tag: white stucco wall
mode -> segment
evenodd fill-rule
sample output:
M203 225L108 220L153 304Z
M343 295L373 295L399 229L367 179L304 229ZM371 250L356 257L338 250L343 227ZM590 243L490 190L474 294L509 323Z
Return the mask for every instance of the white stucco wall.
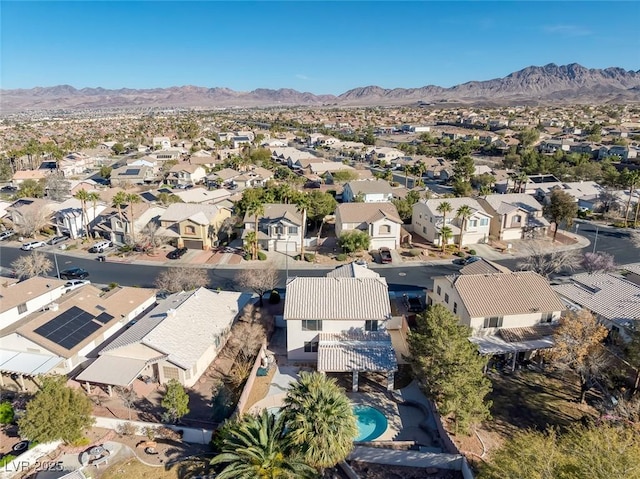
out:
M52 288L44 294L25 301L27 309L24 313L18 313L18 308L17 306L1 313L0 314L0 330L44 307L58 299L63 294L64 290L62 286L56 288ZM7 294L11 294L11 286L7 290Z

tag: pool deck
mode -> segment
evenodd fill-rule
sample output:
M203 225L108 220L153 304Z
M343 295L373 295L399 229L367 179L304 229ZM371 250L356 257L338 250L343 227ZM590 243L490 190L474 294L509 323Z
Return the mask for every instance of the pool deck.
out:
M388 426L385 432L374 441L413 441L418 444L427 447L435 447L434 440L430 434L420 427L420 423L426 420L435 427L434 418L428 418L423 411L419 408L401 404L405 399L428 405L428 401L416 384L412 383L408 386L393 393L363 392L346 392L353 404L367 405L378 409L387 418ZM258 412L264 409L281 407L286 396L286 391L290 383L297 381L299 368L292 366L282 366L278 365L266 397L251 407L250 412Z

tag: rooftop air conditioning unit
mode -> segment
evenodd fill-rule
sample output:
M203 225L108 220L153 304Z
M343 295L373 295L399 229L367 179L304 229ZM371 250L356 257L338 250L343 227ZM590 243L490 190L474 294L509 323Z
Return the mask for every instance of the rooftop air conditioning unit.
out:
M59 309L59 304L57 303L51 303L48 309L52 311L58 311Z

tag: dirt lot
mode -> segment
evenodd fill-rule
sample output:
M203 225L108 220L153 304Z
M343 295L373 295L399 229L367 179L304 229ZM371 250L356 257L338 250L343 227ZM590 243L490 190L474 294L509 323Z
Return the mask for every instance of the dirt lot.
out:
M518 430L531 429L543 430L551 426L563 428L586 417L597 417L597 411L587 404L582 405L575 401L579 396L579 387L576 378L553 373L522 370L509 375L497 373L489 373L493 386L493 391L488 398L493 402L491 412L493 419L476 428L477 435L465 436L452 436L461 451L483 458L492 450L498 447ZM597 398L588 395L586 403Z

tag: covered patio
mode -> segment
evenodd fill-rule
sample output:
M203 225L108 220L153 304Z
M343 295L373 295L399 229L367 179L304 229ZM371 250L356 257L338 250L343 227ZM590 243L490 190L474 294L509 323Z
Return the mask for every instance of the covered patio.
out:
M385 332L355 332L331 333L320 333L319 337L317 371L324 373L352 373L352 391L358 391L359 379L359 373L373 372L386 374L387 379L386 390L394 390L394 375L398 368L395 352L389 335Z
M515 370L518 353L531 353L543 349L551 349L554 345L553 334L555 330L555 325L539 325L537 326L514 328L503 328L495 335L470 337L469 340L478 345L480 354L492 356L501 355L509 356L511 359L510 367L513 372Z
M4 374L11 375L20 386L22 391L26 391L25 377L33 378L41 374L46 374L51 372L60 365L64 358L57 356L38 353L22 352L0 349L0 386L4 387L5 383Z
M100 357L93 362L76 377L76 381L85 385L87 393L91 394L91 385L106 386L108 395L112 398L113 392L113 387L122 387L127 388L131 386L138 377L151 365L156 362L143 359L105 355Z

